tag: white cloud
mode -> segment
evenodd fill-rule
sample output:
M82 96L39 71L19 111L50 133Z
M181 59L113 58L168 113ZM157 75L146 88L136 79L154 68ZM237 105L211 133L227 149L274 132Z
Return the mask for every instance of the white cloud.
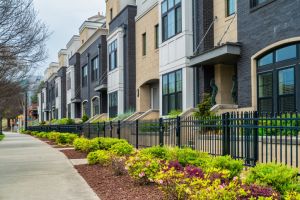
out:
M105 13L105 0L34 0L35 7L38 12L39 18L49 26L49 30L53 33L47 43L47 48L49 53L49 57L42 66L39 67L37 71L39 73L43 72L50 62L57 62L57 54L60 49L65 48L66 44L73 35L78 34L79 27L83 22L87 18L96 14L99 12L104 15Z

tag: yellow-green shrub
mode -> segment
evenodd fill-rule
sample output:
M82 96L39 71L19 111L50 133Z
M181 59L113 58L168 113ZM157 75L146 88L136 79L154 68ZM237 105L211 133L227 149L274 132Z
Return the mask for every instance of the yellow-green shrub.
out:
M87 159L89 164L91 165L98 164L102 166L106 166L109 165L110 161L110 155L108 151L100 150L96 150L98 151L91 152L88 154Z
M110 149L111 152L119 156L128 156L133 153L134 149L134 147L128 143L126 142L122 142L120 143L114 144Z

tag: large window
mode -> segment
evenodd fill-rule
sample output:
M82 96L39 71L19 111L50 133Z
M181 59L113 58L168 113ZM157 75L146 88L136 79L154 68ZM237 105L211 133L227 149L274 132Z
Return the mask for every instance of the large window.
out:
M109 70L111 71L117 68L117 40L114 41L108 45L109 61Z
M168 114L173 110L181 110L182 108L182 70L179 70L162 76L162 89L163 111L163 115L167 115Z
M235 14L236 10L236 0L226 0L227 16L231 16L231 15Z
M97 97L93 99L92 102L93 116L100 114L100 109L99 98Z
M164 42L166 40L181 32L182 30L182 15L181 0L164 0L161 5L162 19L162 38Z
M87 103L89 102L85 101L82 103L82 116L87 115L88 111L88 107Z
M82 87L86 87L88 82L88 71L87 66L86 64L83 68L82 66Z
M297 110L296 99L296 94L300 92L300 88L296 88L296 81L295 76L298 71L300 59L299 52L300 44L292 44L290 45L282 46L267 53L262 56L257 60L258 82L258 106L260 111L267 112L286 112L293 111Z
M91 76L92 81L97 81L99 77L99 61L98 56L94 58L94 60L93 58L91 63L92 67L92 75L91 73L92 78Z
M118 92L112 92L114 93L110 93L109 96L109 117L112 118L116 117L118 114Z

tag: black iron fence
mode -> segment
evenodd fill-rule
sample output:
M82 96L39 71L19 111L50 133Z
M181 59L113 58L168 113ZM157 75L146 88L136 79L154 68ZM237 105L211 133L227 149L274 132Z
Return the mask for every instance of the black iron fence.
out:
M256 162L272 162L288 164L289 166L299 167L299 149L300 117L299 113L274 113L243 112L239 113L228 113L217 116L198 118L192 116L182 118L178 117L174 119L144 120L95 123L90 123L79 125L60 125L36 126L28 127L29 130L36 131L50 131L69 132L81 134L88 138L103 137L109 137L125 139L137 148L141 148L159 145L187 147L210 153L212 155L230 155L234 158L244 159L246 165L254 166Z

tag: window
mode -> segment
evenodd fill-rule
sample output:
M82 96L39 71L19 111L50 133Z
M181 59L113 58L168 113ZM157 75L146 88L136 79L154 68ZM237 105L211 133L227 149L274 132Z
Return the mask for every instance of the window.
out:
M113 42L109 44L108 48L109 56L109 71L111 71L117 68L117 40L113 41Z
M236 10L236 2L235 4L236 0L226 0L227 14L227 16L231 16L231 15L235 14Z
M295 111L298 105L299 110L300 104L297 105L296 94L300 92L300 88L296 87L297 83L297 79L295 79L297 70L300 60L299 53L300 44L291 44L275 49L263 55L257 60L258 82L258 106L260 111L267 112L284 112Z
M92 100L93 110L93 116L101 114L100 113L99 98L97 97Z
M165 115L169 114L172 110L181 110L182 108L182 72L183 71L179 70L165 75L163 75L162 80L162 89L163 95L162 93L163 103L163 115Z
M87 115L88 111L88 108L87 103L89 102L85 101L82 103L82 116Z
M67 90L70 90L71 88L71 72L69 72L68 74L67 72L66 79L66 84Z
M70 120L71 116L71 104L68 104L67 106L67 110L68 112L67 116Z
M259 107L259 111L266 112L272 112L273 110L273 78L272 73L268 72L270 73L266 73L258 75L258 89Z
M145 33L143 34L142 35L142 46L143 44L142 51L144 57L146 54L147 49L146 44L147 46L146 41L146 33Z
M251 6L252 8L263 4L270 1L271 0L251 0Z
M113 9L111 7L110 12L110 20L114 19L113 18Z
M91 77L92 81L94 81L98 80L99 76L99 61L98 56L94 58L94 60L93 58L91 63L92 65L92 72L91 76L93 77Z
M291 111L295 111L295 80L294 67L290 68L281 70L278 71L278 81L279 109L280 112Z
M86 87L88 82L87 78L88 80L88 71L87 66L86 64L83 68L82 66L82 87Z
M155 27L155 49L158 49L159 47L159 27L158 23Z
M162 17L162 33L163 41L164 41L174 36L182 31L182 15L181 4L181 0L164 0L161 5Z
M55 84L55 97L58 97L58 84Z
M110 93L109 96L109 117L112 118L116 117L118 114L118 92L112 92L114 93Z

